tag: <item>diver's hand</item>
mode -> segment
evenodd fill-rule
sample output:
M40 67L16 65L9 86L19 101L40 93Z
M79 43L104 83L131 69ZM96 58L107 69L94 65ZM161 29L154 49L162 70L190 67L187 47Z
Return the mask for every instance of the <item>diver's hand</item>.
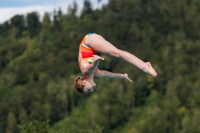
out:
M125 76L125 80L124 81L128 80L129 81L132 83L132 80L129 79L128 74L125 73L124 76Z
M94 62L99 60L103 60L105 59L97 55L93 55L92 58Z

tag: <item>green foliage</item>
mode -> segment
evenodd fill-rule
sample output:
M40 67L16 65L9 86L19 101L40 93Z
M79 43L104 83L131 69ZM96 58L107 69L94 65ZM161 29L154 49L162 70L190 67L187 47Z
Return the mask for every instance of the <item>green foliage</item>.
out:
M48 133L49 127L48 121L44 121L42 122L35 120L33 120L33 121L29 123L24 125L20 125L19 127L20 131L20 133Z
M64 14L60 9L44 15L43 20L39 22L39 14L36 12L29 13L25 16L17 15L0 25L0 132L11 133L28 133L32 132L51 133L146 133L196 133L200 132L199 124L200 88L200 80L199 76L200 70L200 40L199 14L200 4L198 0L168 0L162 1L158 0L150 1L144 0L140 1L136 0L110 0L108 4L104 6L100 9L94 10L90 1L86 0L83 3L83 9L79 17L76 15L79 7L75 2L68 7L68 13ZM84 96L78 95L75 91L73 83L75 77L80 74L77 62L78 47L81 40L88 32L95 32L101 35L107 40L119 48L132 53L144 61L150 61L158 73L158 77L155 79L145 74L141 71L127 63L104 56L105 60L100 63L98 68L120 73L128 73L133 82L132 84L126 82L107 79L95 79L97 86L94 93ZM54 14L51 20L50 14ZM16 125L20 125L18 129Z
M9 33L10 26L8 21L7 21L2 24L0 24L0 35L3 36L7 36Z
M37 12L31 12L33 13L28 13L27 16L27 25L29 26L27 26L29 33L29 34L31 38L37 35L40 31L40 25L41 25L39 21L39 16Z

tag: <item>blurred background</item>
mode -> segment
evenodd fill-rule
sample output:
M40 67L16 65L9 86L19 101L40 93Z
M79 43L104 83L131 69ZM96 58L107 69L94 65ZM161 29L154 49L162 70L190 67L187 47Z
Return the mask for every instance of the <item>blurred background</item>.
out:
M0 5L0 121L0 133L200 133L200 127L200 24L200 0L194 0L98 0L81 0L71 1L67 0L55 1L17 1L6 0L11 4L3 2ZM91 31L99 34L117 47L132 53L144 61L150 61L159 75L154 79L128 63L105 57L105 61L100 62L99 68L118 73L128 73L133 83L125 82L122 80L100 79L95 79L97 86L92 94L85 96L81 96L77 94L74 88L74 77L81 74L78 65L77 60L79 44L84 36Z

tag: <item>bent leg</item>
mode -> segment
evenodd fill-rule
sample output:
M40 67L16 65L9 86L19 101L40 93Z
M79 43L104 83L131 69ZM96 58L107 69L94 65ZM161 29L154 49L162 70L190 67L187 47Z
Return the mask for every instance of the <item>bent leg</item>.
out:
M102 36L96 34L92 34L86 38L85 43L89 45L91 47L96 51L106 55L114 57L128 62L142 70L147 73L155 77L156 77L157 74L149 62L144 62L132 54L128 52L121 50L117 48L109 42L105 40Z

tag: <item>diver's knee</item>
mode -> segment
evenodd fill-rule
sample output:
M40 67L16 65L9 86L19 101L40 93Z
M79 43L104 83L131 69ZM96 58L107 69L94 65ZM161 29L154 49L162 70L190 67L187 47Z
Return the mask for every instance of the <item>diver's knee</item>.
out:
M118 49L110 53L110 55L116 58L120 58L121 57L120 53L120 49L119 51Z

